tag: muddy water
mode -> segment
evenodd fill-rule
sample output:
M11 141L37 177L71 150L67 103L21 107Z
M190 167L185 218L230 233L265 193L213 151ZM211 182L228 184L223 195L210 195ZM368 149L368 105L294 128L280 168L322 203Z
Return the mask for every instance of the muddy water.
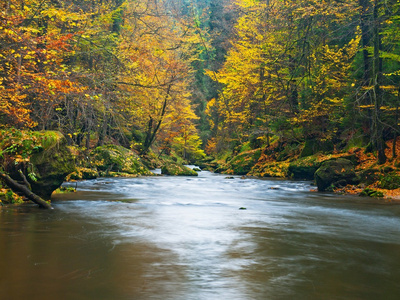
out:
M310 192L310 182L229 178L207 172L201 172L199 177L157 177L122 179L102 179L80 182L77 193L59 196L53 202L55 209L51 211L38 210L34 205L0 208L0 299L29 299L33 300L74 299L205 299L400 299L400 205L384 203L380 200Z

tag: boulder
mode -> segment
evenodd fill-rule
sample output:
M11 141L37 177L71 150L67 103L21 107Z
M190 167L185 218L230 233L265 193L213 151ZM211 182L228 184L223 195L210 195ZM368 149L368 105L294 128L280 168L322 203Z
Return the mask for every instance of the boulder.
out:
M301 158L293 162L291 162L288 168L288 171L290 175L293 179L310 180L314 180L314 175L317 170L321 165L321 163L316 156L308 156L310 157Z
M182 176L198 176L197 172L196 172L190 168L178 163L173 162L169 162L162 166L161 170L161 174L167 175Z
M60 187L68 174L75 171L75 159L67 145L67 139L59 132L50 131L46 132L43 132L39 138L42 145L37 152L32 154L30 158L30 162L34 176L27 176L27 178L30 183L32 188L32 192L46 200L49 199L53 191Z
M110 144L108 145L100 146L96 148L92 151L90 156L91 162L91 167L95 167L98 171L107 173L110 172L116 172L139 175L152 175L148 168L143 164L139 156L132 151L121 146Z
M254 150L243 152L232 158L224 167L226 170L222 171L225 173L239 175L245 175L249 173L254 165L256 164L259 159L261 155L261 149L256 149L258 150ZM217 169L216 172L218 171Z
M331 190L335 187L344 186L348 184L357 184L359 181L356 175L352 162L346 159L338 158L338 159L326 161L321 165L315 173L315 180L319 191Z

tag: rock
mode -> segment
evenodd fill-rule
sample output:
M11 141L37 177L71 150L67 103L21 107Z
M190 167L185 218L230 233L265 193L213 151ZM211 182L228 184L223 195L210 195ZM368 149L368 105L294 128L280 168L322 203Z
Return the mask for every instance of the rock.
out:
M76 180L86 180L95 179L100 176L99 175L98 171L93 169L85 168L80 167L74 172L68 175L66 179L67 181Z
M324 161L321 166L315 173L315 178L317 186L319 191L323 191L330 190L334 187L341 186L348 184L355 184L359 182L355 172L353 164L348 159L339 158L335 160Z
M259 149L255 150L243 152L232 158L223 168L225 168L226 173L238 175L245 175L249 173L254 165L256 164L259 159L261 155L261 151L262 150ZM217 168L216 173L218 170Z
M50 198L53 191L60 187L68 174L75 171L75 159L68 147L66 138L59 132L50 131L42 133L40 139L42 139L42 147L38 153L31 154L30 162L32 166L33 174L35 174L35 180L33 180L31 176L27 176L32 188L32 192L46 200Z
M196 172L190 168L178 163L174 162L167 162L161 169L161 174L167 175L180 176L198 176L197 172Z
M109 144L95 148L90 154L91 162L92 166L96 167L98 171L107 172L115 172L131 174L140 175L152 175L148 168L143 164L139 156L132 151L121 146Z
M301 158L293 162L291 162L288 168L289 173L293 179L310 180L314 180L314 175L317 170L321 165L321 163L316 156L311 156L307 157Z

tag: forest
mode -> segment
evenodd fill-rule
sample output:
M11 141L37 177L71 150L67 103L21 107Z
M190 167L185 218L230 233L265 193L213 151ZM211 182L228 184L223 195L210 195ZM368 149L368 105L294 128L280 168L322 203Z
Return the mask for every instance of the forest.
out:
M7 179L24 181L26 186L35 185L41 176L33 158L49 148L65 143L69 153L57 156L70 157L75 165L66 167L61 182L75 170L75 179L122 173L147 175L148 169L168 163L193 163L216 172L241 175L316 180L318 189L375 196L397 197L400 193L399 124L400 86L400 1L395 0L60 0L1 0L0 25L0 176L5 183L1 190L3 203L11 196ZM123 170L107 151L119 154L123 161L131 161L131 171ZM325 184L320 182L331 169L334 179Z

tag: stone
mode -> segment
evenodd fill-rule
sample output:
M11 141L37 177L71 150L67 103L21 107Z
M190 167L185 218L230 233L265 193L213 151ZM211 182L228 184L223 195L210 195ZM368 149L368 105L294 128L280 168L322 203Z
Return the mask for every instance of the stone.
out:
M321 165L319 161L317 156L307 156L309 157L301 158L289 164L288 171L289 173L293 179L309 180L313 180L314 179L314 175L317 170Z
M41 142L43 146L39 152L32 154L30 161L35 179L29 176L26 177L30 183L32 188L32 192L46 200L50 199L52 192L61 186L68 174L75 171L75 159L67 144L66 138L59 132L50 131L48 132L44 132L41 138L46 141Z
M178 163L174 162L169 162L162 166L161 170L161 174L165 175L182 176L198 176L198 173L193 170L190 168Z
M321 165L315 173L315 180L319 191L331 191L335 187L342 186L348 184L357 184L359 181L356 175L352 162L346 159L338 158L338 159L326 161L323 163Z
M140 175L152 175L148 168L144 165L139 156L132 151L121 146L117 145L110 144L108 145L100 146L96 148L92 151L90 155L91 163L91 167L95 167L99 171L107 173L111 172L115 172L131 174Z

